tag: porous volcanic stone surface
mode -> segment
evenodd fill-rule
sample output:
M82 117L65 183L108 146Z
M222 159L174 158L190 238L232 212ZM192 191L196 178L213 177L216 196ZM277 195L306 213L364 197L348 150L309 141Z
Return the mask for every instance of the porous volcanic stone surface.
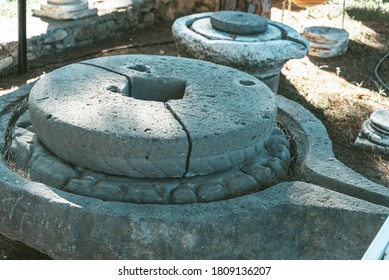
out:
M371 181L346 166L341 162L337 160L332 148L332 143L328 136L327 131L323 124L310 112L300 105L293 102L280 95L277 95L278 117L290 132L291 136L295 142L296 149L296 153L294 173L297 180L303 181L315 184L350 196L359 198L373 203L389 207L389 188L378 184Z
M42 145L34 131L27 111L16 122L12 138L11 151L13 164L26 174L31 180L43 183L71 193L97 198L107 201L115 201L137 203L177 204L205 202L221 200L262 190L280 182L288 180L291 160L290 151L290 143L278 126L274 127L271 136L261 151L241 168L236 168L203 176L196 176L188 178L167 178L163 179L133 178L109 175L93 171L70 164L49 151Z
M238 166L251 159L259 152L270 137L276 117L276 107L274 95L264 84L244 72L207 62L183 58L135 55L122 55L91 60L57 69L44 77L32 88L29 98L29 110L34 129L42 143L51 151L63 159L76 165L109 174L136 177L159 178L201 175L208 174Z

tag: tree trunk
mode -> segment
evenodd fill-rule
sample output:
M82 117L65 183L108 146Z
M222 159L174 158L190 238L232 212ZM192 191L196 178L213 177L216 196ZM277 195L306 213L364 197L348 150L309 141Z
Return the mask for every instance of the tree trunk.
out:
M223 10L232 10L243 11L255 14L257 14L263 17L270 19L271 15L271 12L272 0L215 0L216 2L216 11Z

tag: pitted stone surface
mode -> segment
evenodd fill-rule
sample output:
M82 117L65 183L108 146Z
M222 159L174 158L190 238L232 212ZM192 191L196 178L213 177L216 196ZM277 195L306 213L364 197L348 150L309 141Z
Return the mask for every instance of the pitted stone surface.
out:
M179 18L175 21L172 27L173 36L180 56L195 58L205 60L232 67L246 72L254 76L265 83L275 92L277 92L279 76L281 70L286 61L297 58L302 58L308 53L309 47L309 43L295 30L283 24L272 21L268 21L269 27L267 31L258 35L249 36L247 35L243 36L231 34L214 29L210 23L210 18L215 13L201 13Z
M267 87L251 76L236 70L207 62L181 58L135 55L99 58L79 64L70 65L52 72L43 78L33 87L29 99L29 107L33 126L41 142L53 152L63 159L77 165L109 174L137 177L159 178L204 175L242 165L245 161L253 159L262 148L269 138L275 121L276 107L273 94Z
M389 109L382 109L373 112L369 119L364 122L356 140L355 145L364 149L380 152L384 154L389 154Z
M176 204L199 203L226 199L261 190L288 179L288 175L291 159L289 142L281 130L275 125L271 136L264 148L253 160L249 161L241 168L237 168L227 171L189 178L150 179L132 178L120 176L114 176L96 172L69 164L46 149L40 142L29 119L29 113L25 112L17 122L14 130L11 151L14 163L28 175L31 179L71 193L97 198L106 201L116 201L133 203Z
M242 35L249 35L261 33L265 32L268 28L268 24L267 19L261 17L257 15L244 12L230 11L219 11L210 16L210 21L213 28L218 29L225 32Z

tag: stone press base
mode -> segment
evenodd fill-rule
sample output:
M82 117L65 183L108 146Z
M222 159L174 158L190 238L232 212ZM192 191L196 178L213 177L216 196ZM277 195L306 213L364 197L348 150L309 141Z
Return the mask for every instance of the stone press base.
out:
M313 115L296 103L277 95L278 117L291 133L296 145L295 181L281 183L265 190L221 201L180 205L142 204L107 201L66 192L48 185L31 181L21 176L3 160L0 165L0 233L10 239L19 241L55 259L360 259L389 213L389 189L373 183L349 169L335 159L324 127ZM3 154L7 151L6 141L10 134L9 129L16 119L18 106L24 102L31 89L31 85L27 85L0 98L0 127L2 135L0 143Z

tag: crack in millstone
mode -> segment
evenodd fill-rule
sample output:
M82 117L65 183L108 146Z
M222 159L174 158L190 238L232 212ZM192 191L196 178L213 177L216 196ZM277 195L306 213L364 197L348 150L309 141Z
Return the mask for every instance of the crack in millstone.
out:
M193 145L192 141L191 136L188 130L183 122L170 106L166 101L164 104L167 109L177 121L179 123L186 134L188 141L189 146L188 147L188 151L186 161L185 171L182 177L186 177L187 174L189 169L190 164L190 160L192 151L192 145Z
M132 97L132 82L130 77L124 74L113 70L102 66L96 65L91 63L83 62L79 62L79 64L85 65L98 68L121 76L126 78L128 82L128 86L129 88L128 93L128 97Z
M192 144L193 146L192 140L190 134L188 130L181 119L179 117L169 105L167 102L170 100L168 100L168 101L163 103L165 107L172 115L181 126L185 133L187 137L188 143L189 144L188 149L186 160L185 170L182 176L182 177L186 177L187 174L189 169L192 150ZM96 67L107 71L116 74L120 75L124 77L128 80L129 86L129 97L132 97L132 82L130 77L122 73L112 70L108 68L90 63L84 62L80 62L79 64L87 65L92 67Z

